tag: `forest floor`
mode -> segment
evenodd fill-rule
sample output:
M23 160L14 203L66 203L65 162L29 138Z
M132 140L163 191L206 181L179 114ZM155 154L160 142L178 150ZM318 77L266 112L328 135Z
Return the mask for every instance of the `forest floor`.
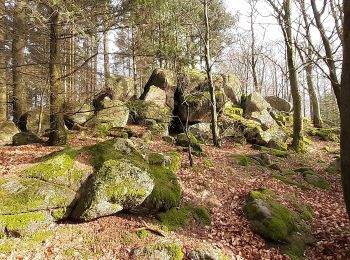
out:
M293 169L301 167L311 167L331 184L331 190L318 189L302 190L270 177L274 171L266 167L254 165L240 166L231 154L241 154L254 155L259 153L248 145L238 146L227 140L220 149L209 145L204 146L207 157L194 157L195 166L190 168L187 154L182 152L182 166L178 173L182 191L182 204L205 205L210 209L212 216L212 225L207 227L190 225L165 234L168 239L181 241L186 254L200 245L208 245L219 248L234 259L289 259L278 249L271 247L258 235L254 233L252 228L244 216L243 208L247 194L252 190L264 187L273 191L281 197L303 202L311 207L313 212L312 231L316 241L306 250L306 259L350 259L350 227L343 200L340 175L328 174L324 169L333 159L335 151L339 150L338 143L321 141L313 138L307 154L298 154L292 153L286 158L271 157L284 169ZM13 259L128 259L133 249L156 239L157 235L153 234L145 239L139 239L136 231L144 227L159 229L152 216L141 216L122 213L85 223L67 222L52 224L46 232L37 237L26 240L11 238L11 247L6 254L0 254L0 258ZM0 147L0 176L15 174L32 163L35 159L63 148L38 145L16 147ZM92 138L89 134L76 133L71 137L70 146L77 147L90 145L104 140ZM157 139L150 142L150 150L158 152L176 150L176 146ZM133 127L135 131L142 131L142 128Z

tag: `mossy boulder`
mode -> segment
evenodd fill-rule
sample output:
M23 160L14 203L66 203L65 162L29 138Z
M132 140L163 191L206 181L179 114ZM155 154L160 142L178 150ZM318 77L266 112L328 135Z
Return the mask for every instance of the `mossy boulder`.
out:
M183 227L192 223L193 224L203 225L206 226L211 225L211 216L209 210L203 206L199 206L195 207L190 205L186 205L179 208L172 208L166 212L160 213L156 216L157 219L161 225L166 226L170 230L175 230L178 228Z
M277 122L273 119L269 112L265 109L266 110L259 111L255 111L250 114L250 119L257 121L261 126L264 130L266 130L277 126Z
M110 129L114 127L125 127L128 121L129 115L129 110L126 105L122 102L117 100L111 100L107 98L102 101L102 108L96 112L92 119L88 121L86 125L90 127L97 127L97 129Z
M75 124L78 125L83 125L93 117L94 113L95 110L93 106L89 104L82 104L68 103L67 105L66 103L65 121L66 125L70 130Z
M188 137L185 133L181 133L176 136L176 144L178 145L186 148L190 146L195 152L202 153L203 151L202 146L195 136L193 134L189 133L188 132Z
M42 180L42 181L66 187L74 191L78 191L82 185L88 178L93 172L92 166L88 165L78 162L75 158L77 152L74 150L67 150L62 152L57 155L22 171L20 174L23 178L28 178Z
M11 145L12 145L13 140L13 136L20 132L20 131L15 124L11 121L6 121L1 123L0 124L0 146Z
M223 74L222 76L221 74L223 81L223 88L226 95L230 101L234 104L238 105L241 103L242 91L242 86L240 81L236 75L230 74L227 75Z
M22 132L14 135L12 139L13 143L11 143L15 146L18 146L42 143L44 143L44 141L36 135L32 133L28 132Z
M134 100L128 102L127 105L130 110L130 120L135 123L140 124L145 124L146 119L147 120L153 120L158 123L160 122L163 123L170 123L170 122L172 118L171 110L167 107L163 107L159 106L153 102L142 100Z
M156 260L182 260L184 256L181 246L179 243L174 241L161 240L157 242L155 242L152 244L137 248L134 250L131 259L138 260L151 260L149 259Z
M169 123L165 122L166 123L160 122L156 122L156 121L152 119L149 119L145 120L145 125L146 125L148 130L152 133L153 136L163 137L164 136L168 136L169 134Z
M111 91L112 95L112 99L116 100L127 101L135 95L135 86L134 79L130 77L120 76L113 76L109 78L109 84Z
M282 248L282 252L288 254L291 258L296 259L302 258L304 252L308 244L313 240L306 220L303 218L300 210L291 210L280 203L277 198L277 195L270 191L265 189L261 189L259 190L251 191L247 199L247 203L244 209L246 216L251 223L257 233L266 239L273 242L278 246Z
M275 96L267 96L263 98L269 103L272 108L273 109L282 112L290 112L292 109L292 104L286 100L282 98Z
M317 129L319 128L313 128L308 131L308 134L312 136L316 136L325 141L332 141L339 142L340 138L340 129L338 128L323 128Z
M120 145L117 145L118 139L114 139L86 148L86 152L91 155L91 163L97 172L102 167L103 163L108 160L115 160L126 159L132 162L137 167L149 173L154 182L154 187L151 193L137 210L156 212L162 210L166 210L170 208L178 206L180 201L180 186L176 175L176 171L178 168L179 159L177 153L166 153L166 156L172 157L171 164L164 166L152 165L148 163L145 151L138 150L138 146L132 139L133 144L128 145L125 149L120 150ZM125 141L129 139L121 139ZM136 149L131 148L136 146Z
M123 209L130 209L138 206L149 196L153 189L154 183L149 173L135 166L131 161L125 160L109 160L104 162L101 168L86 184L82 193L83 195L75 207L71 215L74 218L86 221L117 213Z
M163 91L162 96L165 94L165 103L172 111L174 108L174 93L177 85L176 80L176 75L172 71L163 69L155 69L149 79L144 88L143 92L140 97L141 100L146 100L147 95L149 99L149 97L153 94L149 94L150 91L152 91L152 86L157 88Z
M258 92L254 92L248 96L247 97L245 103L245 114L250 115L254 112L260 112L264 110L271 110L271 106Z
M191 125L189 128L189 132L198 139L202 141L202 142L209 141L213 138L212 137L211 123L196 123L198 124Z
M341 165L340 158L337 158L329 164L326 168L326 170L328 173L335 174L341 174Z
M161 107L165 107L166 105L166 98L167 100L166 92L163 90L153 85L152 85L146 95L144 99L147 102L152 102L158 106Z
M192 260L229 260L230 258L221 251L221 250L209 247L201 247L199 248L194 250L190 252L189 257Z

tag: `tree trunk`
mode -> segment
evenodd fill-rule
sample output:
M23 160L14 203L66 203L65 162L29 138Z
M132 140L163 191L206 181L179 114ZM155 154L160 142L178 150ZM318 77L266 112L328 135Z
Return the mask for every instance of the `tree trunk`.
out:
M208 11L208 1L206 0L204 2L204 11L206 28L205 37L205 57L206 71L209 85L211 104L211 116L213 144L218 147L220 146L219 139L219 135L217 117L217 110L215 92L215 86L213 83L212 75L211 70L211 64L210 59L211 61L210 50L210 29Z
M24 61L25 39L23 30L25 26L25 12L24 14L25 1L21 0L17 0L15 4L13 25L13 31L12 54L12 62L13 70L12 68L13 88L13 115L14 121L17 125L21 115L27 111L27 91L25 87L24 77L23 79Z
M59 11L51 9L50 22L50 53L49 66L50 88L50 125L51 131L49 137L48 143L51 145L65 145L67 140L67 134L65 130L64 120L63 113L63 103L64 91L63 86L60 79L60 69L58 65L58 27Z
M287 51L287 61L289 73L290 86L293 102L294 111L293 116L293 137L292 146L297 152L303 150L303 135L302 137L303 123L302 112L301 99L298 80L297 70L295 64L295 51L292 32L291 11L291 7L290 0L286 0L284 3L284 26L285 34L284 34Z
M314 16L318 31L319 31L325 50L326 57L325 62L327 64L329 71L329 79L330 77L332 87L337 101L338 107L340 107L340 85L337 74L335 61L334 58L333 52L330 41L326 34L326 31L321 20L321 15L317 9L316 3L315 0L311 0L311 4Z
M343 30L344 40L344 52L342 76L341 99L341 162L342 178L344 197L348 214L350 219L350 76L349 72L350 68L350 1L344 1L344 26Z
M315 87L313 77L313 64L309 56L307 59L307 63L305 68L308 88L308 92L310 97L311 107L312 108L310 112L311 112L312 121L314 126L320 128L322 127L323 123L321 118L319 102L315 89ZM311 53L307 54L310 55Z
M110 82L110 69L109 52L109 43L108 34L109 36L108 30L105 30L103 37L104 55L104 72L105 88L109 88Z
M7 95L6 76L6 70L4 69L0 69L0 122L6 121L7 119ZM3 0L1 1L0 10L0 20L1 18L0 24L1 22L0 29L0 51L1 49L0 58L0 67L4 68L6 64L5 53L5 15L4 17L5 9L5 1Z

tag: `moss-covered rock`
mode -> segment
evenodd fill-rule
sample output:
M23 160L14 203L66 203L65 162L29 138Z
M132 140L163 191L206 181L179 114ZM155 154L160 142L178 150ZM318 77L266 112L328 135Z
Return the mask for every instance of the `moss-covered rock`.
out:
M299 209L295 211L289 209L278 202L276 194L266 189L260 189L262 190L251 191L248 197L247 203L244 209L247 217L253 226L256 232L265 238L276 243L277 246L281 247L283 252L287 254L294 259L301 259L308 243L310 243L312 239L311 233L306 222L310 220L304 215L302 210Z
M71 215L74 218L84 220L90 220L116 213L124 209L130 209L138 206L149 196L153 189L154 185L153 181L149 173L135 166L131 161L123 160L109 160L104 162L101 168L86 184L81 198L77 203Z
M58 209L60 208L65 209L70 207L75 200L75 192L65 187L36 179L24 178L13 176L0 179L0 200L3 204L0 208L0 215L11 215L29 212Z
M166 226L170 230L175 230L178 228L183 227L192 223L196 223L202 225L211 225L211 218L210 213L208 209L202 206L194 207L190 205L186 205L186 206L178 208L172 208L166 212L157 215L157 219L161 225Z
M0 146L8 145L12 145L13 140L13 136L20 132L20 131L15 124L11 121L0 122Z
M159 240L161 241L155 242L155 243L138 248L135 249L132 255L132 259L137 260L165 260L163 259L172 260L182 260L184 256L184 254L181 247L179 243L175 242L171 242L164 240Z
M114 139L90 147L85 149L91 156L91 163L97 171L102 167L103 163L108 160L112 160L127 159L133 162L135 166L148 172L151 176L154 182L154 188L152 192L140 207L142 209L153 211L166 210L170 208L178 206L180 201L180 187L175 171L177 169L179 160L176 154L168 154L174 161L167 166L150 165L143 155L135 150L130 149L130 153L124 153L119 149L115 149L120 146L114 144L119 139ZM132 147L137 146L134 143Z
M151 86L150 86L149 90L145 96L144 100L149 102L153 102L154 103L160 107L165 107L166 105L167 98L166 93L165 91L153 85Z
M63 152L54 157L23 170L20 174L21 177L36 179L55 184L66 187L72 190L77 191L87 179L93 172L93 168L89 165L84 164L74 160L77 152L73 150L68 150L65 152Z
M326 169L327 172L333 174L341 174L341 169L340 158L337 158L327 166Z
M209 247L201 247L199 248L194 250L190 252L190 259L193 260L229 260L230 258L224 254L221 250Z
M309 136L310 135L319 137L321 140L328 141L334 141L339 142L340 138L339 137L340 133L340 129L338 128L324 128L316 129L318 128L314 128L308 131Z
M190 146L195 151L199 152L203 152L202 147L198 140L197 139L193 134L189 133L188 134L188 138L187 135L184 133L180 133L182 134L178 134L176 138L176 144L178 145L186 148Z
M247 97L245 103L245 112L248 116L249 115L254 112L260 112L264 110L268 110L272 108L271 107L269 103L257 92L254 92L248 96Z
M141 100L130 100L127 104L128 109L129 107L130 113L130 117L133 122L140 124L144 124L145 120L152 119L150 120L155 120L156 122L169 123L171 120L172 115L170 110L169 107L161 107L156 104L152 102Z
M45 142L36 135L32 133L26 132L22 132L14 135L12 139L13 141L13 145L16 146L28 145L38 143L43 143Z

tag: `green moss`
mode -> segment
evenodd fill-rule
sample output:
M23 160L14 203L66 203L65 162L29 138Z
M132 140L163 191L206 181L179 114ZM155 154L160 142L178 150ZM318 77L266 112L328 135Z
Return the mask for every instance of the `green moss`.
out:
M0 187L0 199L2 203L0 210L0 214L6 215L9 214L16 214L24 212L42 210L50 209L65 208L73 202L75 197L75 192L61 186L55 184L51 184L35 179L25 179L14 177L6 178L6 183Z
M288 157L289 153L288 151L284 151L272 148L268 148L266 147L260 146L259 150L263 152L268 153L277 157L284 157L284 158Z
M161 225L167 226L169 230L176 230L176 229L187 225L193 222L204 225L211 225L211 217L209 212L207 208L201 206L197 207L189 206L191 205L187 205L180 208L172 208L166 212L158 214L157 217Z
M250 129L252 130L256 129L258 132L262 131L261 127L257 122L250 120L244 118L242 114L243 114L243 110L241 108L233 107L225 107L223 113L225 115L237 122L241 122L242 123Z
M167 168L162 166L153 165L149 165L148 162L143 159L141 155L137 154L126 155L119 152L113 147L114 142L112 139L87 148L86 151L92 155L90 161L96 170L99 170L104 162L108 160L128 159L136 166L150 173L154 181L155 186L150 196L148 196L143 205L146 208L157 211L160 210L166 210L179 205L180 199L180 186L174 170L177 166L173 165Z
M165 164L165 158L163 154L159 153L150 153L148 156L148 162L152 165L164 166Z
M150 232L148 230L142 229L143 230L139 230L137 233L138 238L139 236L139 239L143 240L150 236Z
M75 249L73 248L69 248L64 251L64 255L68 257L72 257L75 251Z
M72 186L76 186L75 184L81 182L85 177L86 169L84 170L75 169L74 167L75 159L78 154L78 151L70 149L68 149L53 157L45 161L26 169L20 173L20 176L27 178L33 178L60 185L74 189L79 187L70 187Z
M232 157L236 160L238 164L242 166L255 165L262 165L262 162L257 158L244 155L238 154L232 154L231 157Z
M330 190L331 187L328 181L326 181L321 175L311 172L307 171L303 173L304 180L308 183L314 186L314 187L318 187L318 188L326 190Z
M272 177L281 181L286 184L288 184L299 188L303 190L308 190L308 188L297 181L292 179L291 178L284 175L278 174L279 173L274 173L273 172Z
M12 246L14 246L10 243L0 243L0 254L7 254L11 253L12 249Z
M204 161L203 159L203 164L209 168L215 168L215 164L210 160L206 159Z
M294 209L298 212L301 219L308 221L311 221L313 219L313 215L312 210L311 208L301 203L293 203L293 205Z
M145 121L144 120L148 119L152 119L156 121L157 122L169 122L171 121L171 117L172 115L170 110L167 106L163 107L159 107L159 106L152 102L141 100L132 100L127 103L127 105L128 109L129 107L131 119L132 117L135 122Z
M180 245L174 242L160 242L153 245L151 245L148 249L147 247L147 251L163 251L165 250L169 256L170 257L169 260L182 260L184 256L184 254Z
M170 158L170 160L166 162L166 166L171 172L176 173L181 167L181 158L180 154L174 151L170 151L165 153L165 155Z
M322 139L320 140L328 141L332 141L339 142L340 129L338 128L323 128L319 129L315 128L308 131L309 135L313 136L317 136Z
M202 147L200 143L194 135L190 133L188 133L188 138L187 135L184 133L180 133L182 134L177 135L176 140L177 145L184 147L188 147L190 144L194 151L203 152Z

